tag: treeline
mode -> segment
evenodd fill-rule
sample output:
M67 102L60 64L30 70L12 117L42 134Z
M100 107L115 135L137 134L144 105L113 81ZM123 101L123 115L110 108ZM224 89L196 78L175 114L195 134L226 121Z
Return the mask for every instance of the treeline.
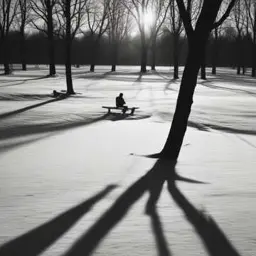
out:
M0 60L4 65L4 75L11 74L10 63L21 63L22 69L26 71L26 65L30 63L42 63L49 64L49 76L54 76L56 72L55 64L65 64L67 88L68 93L73 94L72 73L71 64L89 64L91 73L95 70L95 66L101 64L110 65L110 71L116 71L116 64L131 65L140 65L140 72L147 72L147 66L151 64L151 69L155 70L157 65L174 65L173 79L179 78L179 66L187 63L188 54L189 36L187 32L195 29L196 22L199 18L199 14L206 2L202 0L198 0L193 5L191 1L185 1L165 0L150 0L146 1L132 0L1 0L0 5ZM216 26L211 28L205 42L207 47L203 50L203 60L200 67L202 80L206 78L205 66L212 66L212 73L215 74L217 66L236 66L238 74L244 73L247 67L251 67L251 76L256 77L256 5L254 0L232 0L226 16L221 18L228 5L220 0L219 12L215 19L220 21ZM185 17L192 21L189 30L184 26L185 21L179 8L184 12L184 8L187 8ZM32 35L30 31L36 31Z
M208 42L206 53L206 67L212 67L215 65L218 67L236 67L240 64L242 68L251 67L251 43L249 38L244 37L238 45L234 37L225 33L216 40L211 37ZM26 64L49 64L49 56L48 52L49 46L49 42L44 33L37 32L26 36L25 45L25 56L22 56L20 41L21 42L20 34L16 32L9 33L10 55L10 63L21 63L22 57L26 59ZM94 43L94 38L88 34L79 38L75 38L72 45L71 56L71 63L74 65L90 65L94 56L91 50ZM136 37L128 37L120 43L119 50L120 53L117 61L117 65L140 65L141 47L139 35ZM174 66L173 46L173 35L167 31L159 37L157 41L156 62L156 66ZM111 45L108 37L102 37L99 45L98 54L96 65L111 65L112 58ZM60 38L54 37L55 54L55 64L65 64L66 55L65 46L65 40ZM184 66L187 54L187 41L186 37L179 37L179 43L180 47L179 60L180 65ZM152 65L152 53L149 48L148 55L148 65ZM3 49L1 47L0 62L3 63ZM241 52L237 51L237 47L242 47L242 61L240 58ZM215 48L217 43L217 53Z

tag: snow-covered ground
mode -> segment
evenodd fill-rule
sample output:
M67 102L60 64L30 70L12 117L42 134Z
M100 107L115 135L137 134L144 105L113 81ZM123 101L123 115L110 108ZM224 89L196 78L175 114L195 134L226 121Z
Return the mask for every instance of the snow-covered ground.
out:
M256 210L256 176L255 171L256 151L256 80L247 76L235 76L235 70L221 68L216 76L208 76L207 81L198 81L188 129L184 141L179 160L176 166L176 172L183 177L203 182L204 184L177 181L178 188L173 188L170 193L165 184L157 204L157 214L145 215L145 209L151 186L148 171L153 174L153 180L158 179L154 173L165 168L171 169L171 164L142 156L160 151L163 145L169 130L175 106L180 80L172 81L172 70L167 67L160 67L157 72L149 72L141 77L138 67L118 67L115 73L109 72L109 67L98 67L95 73L88 72L88 67L74 68L73 82L77 95L57 101L50 96L53 90L65 90L65 79L63 67L58 67L58 76L54 78L47 78L47 68L41 65L40 69L31 68L26 72L16 70L12 76L0 76L0 242L0 255L88 255L91 250L96 255L207 255L207 247L209 255L242 255L249 256L256 254L255 222ZM114 99L122 91L128 105L141 107L134 116L108 115L101 105L114 105Z

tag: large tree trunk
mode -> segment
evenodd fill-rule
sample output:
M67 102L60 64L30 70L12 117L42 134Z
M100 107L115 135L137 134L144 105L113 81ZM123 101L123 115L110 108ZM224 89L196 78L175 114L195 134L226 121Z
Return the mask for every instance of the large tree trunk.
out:
M146 41L145 34L144 32L141 32L141 68L140 72L145 73L146 73L147 69L146 71L147 63L147 45Z
M151 66L151 70L156 70L156 38L157 37L153 36L151 49L152 59Z
M54 38L52 37L49 42L50 44L50 50L49 48L50 56L49 72L50 77L51 76L55 76L56 75L55 60L55 51Z
M195 40L189 44L189 50L187 59L185 67L183 74L178 97L175 111L170 131L166 142L163 149L160 154L160 158L167 158L173 160L177 159L180 151L184 136L186 131L188 119L190 114L191 108L193 101L193 96L194 92L197 82L197 78L203 56L203 51L205 44Z
M214 30L214 39L213 43L212 56L212 74L215 75L216 75L217 58L218 54L218 32L216 27Z
M11 74L12 72L11 68L10 67L10 58L9 60L10 54L8 41L7 37L9 36L4 36L6 37L2 39L2 43L4 51L4 74L7 75Z
M252 65L251 76L254 77L256 76L256 33L254 33L252 45Z
M202 80L206 80L206 66L204 61L201 65L201 78Z
M47 21L48 42L49 60L49 76L54 76L56 75L55 60L55 48L54 43L53 26L52 9L52 8L49 1L48 3L47 10L48 17L47 19L48 23Z
M66 60L65 64L66 72L66 80L67 90L67 94L75 94L73 87L72 77L71 62L71 47L72 43L71 34L71 26L70 9L70 0L66 4Z
M115 42L113 42L112 47L112 60L111 71L114 72L116 71L116 67L118 58L118 44L115 40Z
M237 54L236 52L237 56L236 56L237 58L237 75L240 75L241 74L242 62L242 40L241 35L238 35L237 42Z
M174 79L178 79L179 77L179 73L178 75L179 71L179 35L178 33L174 33L173 38L173 50L174 66L174 72L173 77Z
M27 70L26 59L26 50L25 39L24 28L21 28L20 34L21 36L20 46L21 62L22 66L22 70L25 71Z
M68 40L67 38L66 45L66 61L65 65L66 71L66 80L67 90L67 94L72 95L70 94L75 94L73 87L72 77L71 62L71 41L70 39Z
M201 74L201 78L202 80L206 80L206 51L204 51L202 59L201 67L200 68Z
M98 36L94 41L93 39L92 51L91 60L90 71L93 72L95 71L95 66L98 59L99 49L99 45L100 39Z

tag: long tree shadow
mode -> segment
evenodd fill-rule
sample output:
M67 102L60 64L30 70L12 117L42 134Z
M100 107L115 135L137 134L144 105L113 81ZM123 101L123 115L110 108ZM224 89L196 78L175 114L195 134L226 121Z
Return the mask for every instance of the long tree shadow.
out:
M173 162L168 161L164 160L158 160L153 168L129 187L116 201L91 227L88 231L83 234L71 247L64 255L69 256L91 255L101 241L117 224L124 217L135 202L139 200L146 191L149 191L151 195L148 204L151 209L154 207L162 189L162 186L166 180L166 175L171 175L172 178L188 182L197 183L202 183L194 180L184 178L174 173L172 167L174 166ZM146 209L147 214L151 214L152 216L153 226L159 252L165 252L167 256L171 254L170 253L167 247L161 228L160 221L157 215Z
M155 238L156 246L158 251L158 255L161 256L171 256L172 254L168 246L168 244L165 238L160 218L157 212L156 205L159 198L165 182L166 178L164 173L161 167L161 163L159 162L154 167L158 169L158 173L159 172L157 176L151 177L151 179L148 184L149 184L148 190L149 190L150 195L145 207L145 213L150 216L151 220L151 225L153 233Z
M144 211L151 217L152 227L155 237L158 253L160 256L170 256L171 254L164 236L160 220L155 207L162 190L164 182L168 180L168 189L176 203L184 210L190 222L194 225L196 230L205 244L210 255L218 256L220 255L239 256L238 252L237 252L228 240L224 233L212 219L202 217L203 215L192 206L181 193L175 185L175 180L198 184L204 184L203 182L179 176L176 172L175 167L176 163L168 160L158 160L151 170L129 187L104 214L99 218L97 222L92 225L90 229L81 236L64 255L69 256L91 255L101 241L120 220L124 217L135 202L139 200L146 191L149 191L150 195Z
M13 141L2 143L0 145L0 154L7 152L13 149L15 149L21 147L25 145L31 144L43 139L44 139L50 136L49 134L43 134L43 135L36 138L27 138L20 141Z
M105 120L108 115L109 114L105 114L96 118L89 118L91 119L86 118L83 120L76 121L72 122L68 121L68 122L55 123L41 124L36 124L20 125L12 127L11 127L7 129L5 127L1 128L0 129L0 141L5 139L9 139L19 137L21 136L32 135L49 132L54 133L52 132L57 132L64 131L70 129L93 124L100 121Z
M128 120L126 121L131 120L140 120L149 118L153 115L147 114L138 114L140 115L136 114L132 115L131 114L115 113L110 113L110 114L108 113L106 117L106 120L117 121Z
M23 84L29 81L39 80L49 78L54 78L48 75L46 75L44 76L39 77L37 76L36 78L24 79L20 80L22 79L16 80L8 80L0 81L2 85L3 84L5 84L0 86L1 87L9 87ZM4 85L7 83L12 83L10 84ZM12 76L13 78L13 75ZM20 75L19 76L20 78Z
M217 89L221 90L228 91L236 93L241 93L249 95L255 97L256 95L256 93L254 92L248 91L243 89L231 88L221 86L217 85L214 85L212 82L208 81L204 81L200 83L206 87L213 89Z
M186 198L180 191L177 187L174 180L168 178L168 189L172 197L176 203L182 210L186 216L188 220L193 226L195 230L203 241L204 245L207 250L209 255L214 256L218 256L222 255L229 256L238 256L240 255L236 250L224 233L212 217L208 216L203 212L196 209Z
M16 110L1 114L0 115L0 119L8 118L8 117L19 114L28 110L36 108L50 103L59 101L64 99L68 97L68 95L62 95L64 96L60 97L49 100L36 104L26 107Z
M0 255L3 256L21 256L19 255L33 256L37 255L41 253L59 238L66 232L83 216L90 211L93 206L99 201L109 194L117 185L110 185L89 199L70 209L51 220L36 228L8 242L0 247Z

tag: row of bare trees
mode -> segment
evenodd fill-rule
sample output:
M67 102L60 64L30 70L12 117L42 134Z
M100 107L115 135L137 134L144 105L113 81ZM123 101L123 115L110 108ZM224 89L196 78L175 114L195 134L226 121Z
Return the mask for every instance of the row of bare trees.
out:
M152 70L155 70L156 42L158 37L164 30L169 32L173 35L174 79L178 79L179 55L180 48L179 41L180 36L184 34L184 29L177 3L175 0L106 0L70 0L71 28L72 32L71 40L78 34L90 34L94 41L90 50L91 54L91 67L90 69L93 73L98 57L98 51L100 40L105 33L112 45L113 58L111 71L115 71L118 55L120 42L127 37L136 24L140 35L141 45L141 72L146 72L148 51L150 46L152 55L151 66ZM19 30L20 36L21 59L23 70L26 70L26 51L24 42L26 35L25 31L33 28L44 33L48 37L49 51L49 75L52 76L56 74L54 55L54 37L64 37L66 27L64 24L67 20L65 17L65 5L69 6L68 1L54 0L3 0L0 5L1 11L1 19L0 23L1 35L1 47L6 48L3 52L5 56L5 73L9 74L11 71L8 64L8 57L9 53L8 44L8 34L11 29ZM242 40L245 36L251 41L252 49L252 76L255 76L255 69L256 63L255 58L256 52L255 48L256 40L255 32L256 28L255 9L255 3L251 0L238 0L231 14L231 16L224 25L215 29L211 34L214 39L213 68L212 73L216 74L216 57L218 53L218 39L221 34L225 32L226 27L233 27L238 49L237 66L237 72L239 75L242 67L245 73L245 67L243 59L243 49ZM191 4L189 10L192 23L198 18L200 8L204 2L201 0ZM205 61L203 61L201 67L201 78L206 78L205 67ZM145 24L145 16L149 13L153 14L151 18L151 24ZM220 10L218 15L222 15Z
M113 44L113 51L118 49L117 45L119 39L122 39L123 32L128 31L129 16L133 17L138 27L141 39L141 72L146 72L147 56L147 51L149 39L153 39L152 47L154 47L154 40L158 34L169 10L171 24L168 29L176 33L175 41L180 35L183 26L184 28L188 42L188 53L185 68L183 73L173 120L169 134L165 144L162 150L156 157L167 158L173 160L177 160L186 130L188 120L192 106L194 93L200 68L201 68L201 76L205 76L205 57L206 45L213 30L214 36L218 37L218 29L229 16L231 12L233 17L232 26L235 20L235 26L237 30L246 31L251 38L254 55L255 55L255 34L256 26L255 21L256 5L254 0L172 0L166 1L162 0L126 0L122 1L108 0L37 0L39 1L32 0L30 7L32 11L28 13L37 17L33 22L34 26L46 28L47 33L50 42L52 34L49 37L49 31L57 32L65 38L66 44L66 71L67 91L70 95L74 93L72 82L70 52L72 41L78 32L83 31L83 25L88 26L91 33L95 33L95 41L94 45L96 54L98 42L104 31L108 31ZM0 29L1 35L1 43L5 45L7 36L19 5L17 0L2 0L1 5ZM145 18L149 10L155 14L152 20L152 24L147 32ZM93 71L95 62L92 62L91 70ZM178 51L178 46L176 43L175 55ZM242 15L245 13L249 16L247 17ZM241 36L239 31L236 36ZM85 21L86 16L90 18ZM255 74L254 66L252 69ZM24 10L28 10L27 6ZM49 20L52 20L49 25Z

